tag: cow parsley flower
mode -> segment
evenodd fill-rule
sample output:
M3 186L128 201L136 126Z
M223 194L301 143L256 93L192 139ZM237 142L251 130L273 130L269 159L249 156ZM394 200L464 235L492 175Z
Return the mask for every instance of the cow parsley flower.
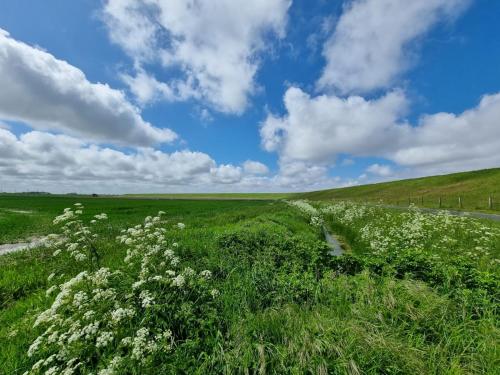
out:
M143 308L147 308L151 306L154 302L154 299L150 292L148 290L144 290L140 293L139 297L141 300L141 304Z
M172 280L172 284L177 287L181 288L185 283L185 279L184 276L180 275L178 275Z
M97 338L96 343L96 347L104 347L111 343L113 340L113 336L112 332L106 331L105 331L101 333L100 334Z
M112 321L115 323L118 323L125 319L130 318L131 318L135 315L135 311L133 309L127 308L121 308L121 307L111 312Z
M208 279L210 279L212 275L211 271L207 270L204 270L200 272L200 274L203 278Z

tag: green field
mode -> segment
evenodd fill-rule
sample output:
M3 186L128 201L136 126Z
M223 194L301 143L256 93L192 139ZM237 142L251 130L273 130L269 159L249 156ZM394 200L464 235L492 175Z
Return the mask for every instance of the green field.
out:
M416 211L402 212L380 207L341 203L297 203L293 206L279 200L195 200L106 198L6 195L0 197L0 245L67 229L59 245L0 255L0 373L7 374L42 373L62 373L63 369L73 369L75 374L414 374L496 374L498 369L500 332L498 324L500 223L440 215L426 215ZM329 231L342 237L350 251L339 257L332 257L323 236L322 223ZM56 226L51 221L67 207L74 207ZM104 211L108 218L93 218ZM159 210L166 212L154 219Z
M187 200L264 200L285 199L292 198L296 193L184 193L186 194L178 193L176 194L126 194L119 197L132 198L164 199Z
M361 202L381 202L392 205L406 205L410 202L418 206L434 208L462 209L467 210L490 210L489 203L489 196L493 199L491 210L500 212L500 168L475 171L389 182L305 193L299 196L304 199L323 200L351 200ZM461 196L461 208L458 202ZM438 202L441 198L441 208Z

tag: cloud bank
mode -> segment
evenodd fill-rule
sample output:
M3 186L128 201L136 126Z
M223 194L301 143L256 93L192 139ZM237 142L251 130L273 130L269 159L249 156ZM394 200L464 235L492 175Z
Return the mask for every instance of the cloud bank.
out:
M187 185L192 190L206 191L212 189L225 189L224 185L233 184L243 187L271 186L271 179L255 177L267 171L265 165L256 161L248 160L241 166L226 164L219 165L206 153L184 150L168 153L150 148L140 148L132 152L125 152L84 142L79 139L64 135L58 135L37 131L33 131L17 136L8 129L0 128L0 162L1 188L15 187L22 190L45 189L58 192L79 191L105 193L122 193L126 191L175 191L184 192ZM235 188L229 185L228 189Z
M286 114L282 116L269 115L261 125L262 146L269 151L276 151L283 160L295 160L329 166L341 153L360 157L367 156L386 158L402 167L431 172L442 172L499 166L500 162L500 128L497 123L500 116L500 94L486 95L482 98L477 106L459 114L447 113L430 114L421 116L417 124L410 124L402 119L408 103L402 91L391 92L377 99L367 100L356 96L343 99L336 96L323 95L312 97L295 87L290 87L284 95ZM375 166L371 171L381 176L389 174Z
M89 82L82 71L66 62L58 59L46 52L11 38L7 32L0 29L0 119L23 122L29 126L38 129L61 131L93 141L139 146L148 146L173 141L177 136L172 130L154 127L142 118L138 109L127 100L123 92L111 88L106 84Z

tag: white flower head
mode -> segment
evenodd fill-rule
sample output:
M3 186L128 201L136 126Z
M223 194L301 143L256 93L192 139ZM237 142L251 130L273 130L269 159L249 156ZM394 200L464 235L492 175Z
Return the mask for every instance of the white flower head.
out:
M173 277L172 284L175 286L180 288L185 284L185 280L184 276L180 275L179 275L174 278Z

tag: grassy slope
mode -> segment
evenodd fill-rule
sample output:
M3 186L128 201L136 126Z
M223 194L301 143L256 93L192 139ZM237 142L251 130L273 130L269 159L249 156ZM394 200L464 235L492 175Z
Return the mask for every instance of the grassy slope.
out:
M463 208L471 210L476 209L484 210L488 208L488 195L494 196L494 210L500 210L500 168L491 169L412 179L374 184L304 193L301 198L317 200L334 199L354 200L364 202L377 202L381 200L388 204L408 204L409 196L412 203L421 206L423 196L424 207L438 207L439 197L442 197L442 207L458 209L458 197L462 196Z

